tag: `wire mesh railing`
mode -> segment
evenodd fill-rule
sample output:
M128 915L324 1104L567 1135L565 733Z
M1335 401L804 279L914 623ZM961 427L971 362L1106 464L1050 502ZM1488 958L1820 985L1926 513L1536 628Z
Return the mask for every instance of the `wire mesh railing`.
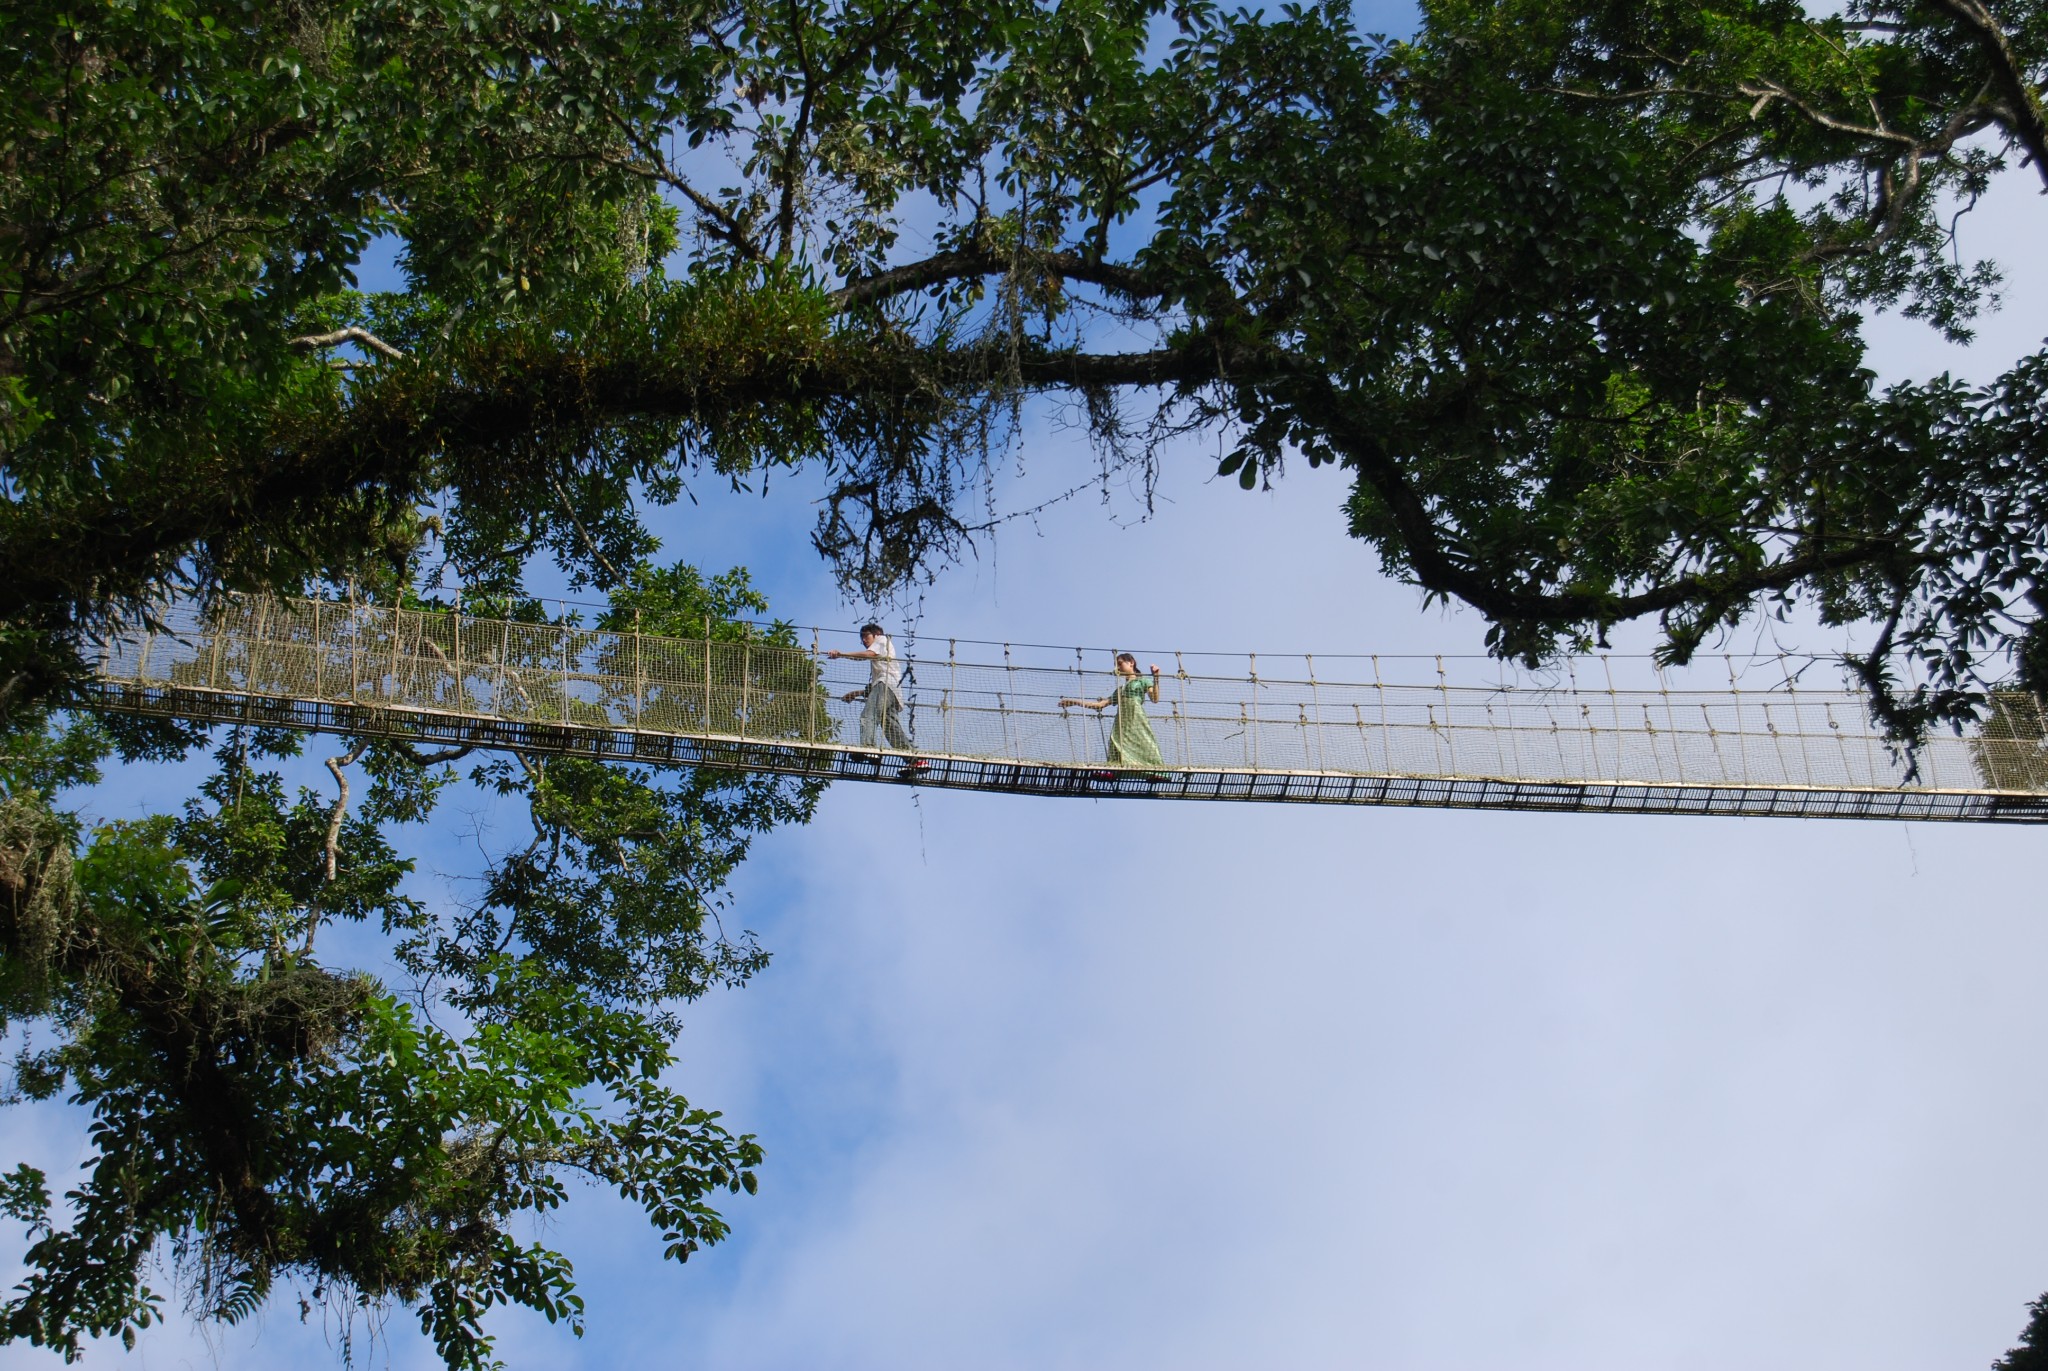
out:
M1104 699L1115 690L1109 654L992 651L949 643L941 656L928 636L903 640L896 668L909 745L876 752L977 764L976 778L1000 766L1065 769L1085 778L1158 784L1194 774L1460 779L1528 786L2012 797L2000 816L2032 815L2031 797L2048 792L2048 754L2039 699L2012 691L1994 694L1990 719L1975 735L1931 738L1909 757L1886 741L1853 691L1803 688L1792 672L1760 689L1732 670L1726 687L1676 683L1655 670L1635 685L1584 684L1576 667L1535 682L1482 678L1485 662L1350 657L1327 679L1311 658L1278 673L1251 657L1238 675L1188 669L1187 658L1164 654L1157 701L1142 702L1162 760L1133 767L1108 761L1116 711L1061 706L1062 699ZM819 630L728 628L698 638L333 601L223 597L207 607L170 605L155 624L104 644L97 674L108 707L235 717L220 701L318 703L331 708L304 727L343 727L376 711L426 718L546 728L761 743L790 754L862 754L858 721L872 663L832 659L826 647L853 641Z

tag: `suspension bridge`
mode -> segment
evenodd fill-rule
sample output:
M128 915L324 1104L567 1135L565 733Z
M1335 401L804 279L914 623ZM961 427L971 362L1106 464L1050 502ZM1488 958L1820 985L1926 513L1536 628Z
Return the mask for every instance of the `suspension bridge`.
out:
M859 705L841 697L867 686L869 663L831 659L830 647L858 648L852 636L778 626L705 629L699 637L323 600L223 597L207 606L172 604L150 624L102 643L90 687L93 707L116 712L658 765L683 765L1045 796L1262 801L1528 810L2048 822L2048 754L2041 701L2019 692L1994 692L1989 716L1973 735L1930 738L1909 760L1887 742L1854 691L1805 688L1790 659L1729 659L1725 686L1675 680L1642 659L1577 658L1542 676L1504 680L1501 665L1484 659L1256 657L1161 653L1160 699L1147 707L1166 765L1148 770L1107 763L1102 716L1060 702L1111 693L1111 653L936 640L899 645L911 749L866 748L857 743Z

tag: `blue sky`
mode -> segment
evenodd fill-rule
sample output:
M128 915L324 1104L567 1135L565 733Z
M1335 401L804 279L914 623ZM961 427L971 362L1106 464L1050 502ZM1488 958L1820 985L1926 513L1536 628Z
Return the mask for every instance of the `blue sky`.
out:
M811 826L764 841L739 881L740 914L776 956L756 984L691 1008L678 1081L768 1147L761 1195L729 1204L735 1238L675 1268L639 1215L596 1191L580 1194L546 1234L577 1262L590 1320L582 1342L522 1314L497 1320L507 1359L523 1368L1370 1367L1381 1369L1983 1368L2010 1344L2048 1278L2040 1044L2048 1039L2038 831L1991 826L1350 810L1015 798L839 784ZM1268 496L1210 480L1211 456L1191 450L1168 463L1158 517L1135 526L1084 501L1002 536L924 596L923 632L1020 641L1147 641L1262 651L1477 651L1473 617L1422 609L1341 528L1337 479L1300 470ZM857 623L806 544L811 510L794 487L764 500L715 497L672 518L667 555L752 567L779 613L803 622ZM1909 324L1880 324L1875 357L1889 375L1988 374L2038 341L2048 281L2021 249L2038 237L2039 199L2013 180L1964 229L1964 251L1998 254L2015 274L2006 308L1961 355ZM133 1357L96 1347L88 1367L331 1366L331 1345L285 1301L247 1329L154 1331ZM0 1114L8 1156L80 1160L85 1142L62 1113ZM1085 459L1072 437L1039 424L1024 445L1029 470L1059 473ZM437 1364L402 1312L370 1355L397 1368ZM464 838L453 823L429 845L441 871L459 871ZM55 1365L48 1355L8 1348L0 1367Z

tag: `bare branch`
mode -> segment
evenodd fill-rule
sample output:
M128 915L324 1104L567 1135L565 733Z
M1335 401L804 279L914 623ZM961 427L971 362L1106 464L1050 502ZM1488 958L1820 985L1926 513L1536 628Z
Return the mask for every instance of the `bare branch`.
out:
M352 326L323 334L301 336L288 340L290 346L307 350L325 349L352 342L393 360L403 360L405 356L403 352L364 329Z
M562 510L568 517L586 551L591 555L616 582L623 582L624 578L617 567L604 554L581 519L567 493L557 476L552 471L548 473L548 481Z
M337 799L330 812L324 843L325 866L324 883L331 884L337 879L339 838L350 798L350 787L344 769L359 760L369 745L369 739L362 739L343 755L327 758L325 765L336 780L338 791ZM321 911L317 898L309 908L306 931L301 948L301 955L309 955L313 948Z
M1757 100L1756 110L1775 100L1784 102L1813 124L1827 130L1894 145L1906 151L1917 152L1922 145L1913 137L1881 125L1860 125L1835 117L1816 107L1776 81L1766 80L1738 83L1736 89L1742 94Z
M369 745L368 739L363 739L343 755L328 758L325 764L337 781L338 798L330 813L324 846L325 856L325 880L330 883L336 879L339 834L346 813L350 792L350 788L343 769L359 760ZM308 942L310 947L311 936L309 931Z
M658 147L630 123L607 106L603 113L638 155L646 160L644 164L618 158L603 158L606 164L667 186L681 194L710 221L712 234L754 261L766 261L766 255L745 231L744 226L729 213L672 169Z

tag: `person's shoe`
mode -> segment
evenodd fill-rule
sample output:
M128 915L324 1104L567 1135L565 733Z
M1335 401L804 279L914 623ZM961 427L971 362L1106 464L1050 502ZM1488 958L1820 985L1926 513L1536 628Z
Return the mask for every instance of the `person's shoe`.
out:
M911 760L901 768L899 774L908 778L913 778L930 770L930 764L928 760L919 758Z
M1108 770L1098 770L1090 773L1090 778L1099 781L1114 781L1118 779L1118 773Z

